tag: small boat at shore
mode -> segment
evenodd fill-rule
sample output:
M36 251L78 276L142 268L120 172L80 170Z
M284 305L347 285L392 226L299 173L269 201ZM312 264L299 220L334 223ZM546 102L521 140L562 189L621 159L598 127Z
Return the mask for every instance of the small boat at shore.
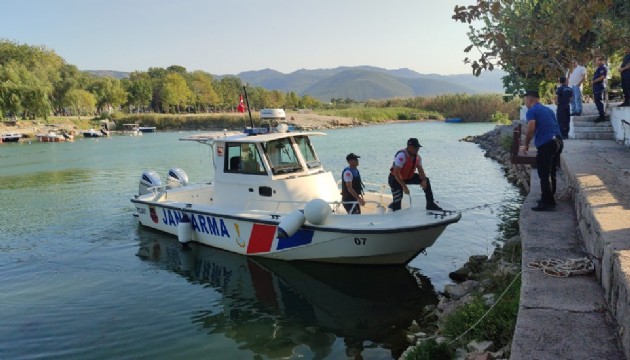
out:
M462 119L457 117L458 118L446 118L444 121L447 123L461 123L462 121Z
M386 185L364 194L365 203L360 214L348 215L343 207L339 188L331 172L324 169L309 138L326 134L317 132L288 132L285 123L271 129L249 129L242 133L229 134L225 132L195 135L180 140L198 142L210 146L215 175L212 183L190 184L186 173L180 168L169 168L166 185L155 171L143 171L139 183L139 194L130 200L137 210L135 215L141 225L177 236L182 244L192 241L244 255L285 260L304 260L335 263L360 264L405 264L434 243L448 225L459 221L462 214L450 211L429 211L422 205L404 201L402 210L394 212L388 208L392 198Z
M0 142L20 142L18 141L22 138L22 134L18 133L3 133L0 138L1 140Z
M154 127L143 126L139 126L138 129L140 132L145 133L152 133L156 131L156 127L152 126Z
M60 132L52 131L47 132L49 133L39 134L36 135L37 141L42 142L61 142L72 141L74 140L74 136L64 131Z
M136 136L140 136L143 134L139 129L139 125L137 124L123 124L123 128L121 132L120 133L124 135Z
M86 138L96 138L105 137L109 136L109 134L106 130L102 129L98 130L98 131L92 128L87 131L85 131L83 132L83 136Z

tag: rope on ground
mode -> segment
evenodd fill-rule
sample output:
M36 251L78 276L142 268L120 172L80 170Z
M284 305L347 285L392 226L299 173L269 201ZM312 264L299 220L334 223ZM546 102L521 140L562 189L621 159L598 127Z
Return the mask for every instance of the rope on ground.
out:
M528 268L541 269L544 274L554 277L566 277L580 275L586 275L592 273L594 270L594 263L589 259L585 257L583 258L568 258L567 260L563 261L559 259L555 259L551 258L542 260L536 260L529 262L527 266Z
M517 279L521 276L522 272L521 270L514 278L499 297L498 297L494 303L476 322L468 329L466 331L450 342L450 344L452 344L456 342L466 335L469 332L475 328L494 308L500 301L508 291Z

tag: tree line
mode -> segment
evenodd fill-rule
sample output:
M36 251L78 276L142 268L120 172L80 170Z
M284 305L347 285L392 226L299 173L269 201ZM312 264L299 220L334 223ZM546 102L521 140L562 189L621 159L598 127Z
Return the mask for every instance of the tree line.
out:
M235 111L243 90L243 82L237 76L226 76L216 79L210 74L202 71L187 71L183 66L175 65L164 68L150 68L146 71L134 71L125 80L111 77L100 77L80 71L75 65L69 64L53 51L42 46L33 46L0 39L0 111L2 115L30 119L38 117L73 115L77 116L107 114L113 110L134 113L148 112L165 113L203 113L219 111ZM312 108L321 106L319 100L307 95L299 96L294 92L285 93L277 90L267 90L261 87L248 87L248 97L251 108Z

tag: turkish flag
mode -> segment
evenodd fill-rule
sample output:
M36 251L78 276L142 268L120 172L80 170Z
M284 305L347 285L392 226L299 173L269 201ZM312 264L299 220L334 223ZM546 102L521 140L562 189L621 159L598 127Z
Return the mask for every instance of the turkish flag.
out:
M237 108L237 111L240 113L244 113L245 109L245 107L243 99L243 95L241 93L240 97L239 104Z

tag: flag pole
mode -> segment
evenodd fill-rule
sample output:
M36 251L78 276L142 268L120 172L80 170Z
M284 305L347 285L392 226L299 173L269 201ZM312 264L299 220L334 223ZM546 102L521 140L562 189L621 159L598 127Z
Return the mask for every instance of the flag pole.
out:
M254 125L251 113L250 104L249 106L248 96L245 85L243 85L243 89L244 91L247 108L250 120L250 124L252 129L254 128Z

